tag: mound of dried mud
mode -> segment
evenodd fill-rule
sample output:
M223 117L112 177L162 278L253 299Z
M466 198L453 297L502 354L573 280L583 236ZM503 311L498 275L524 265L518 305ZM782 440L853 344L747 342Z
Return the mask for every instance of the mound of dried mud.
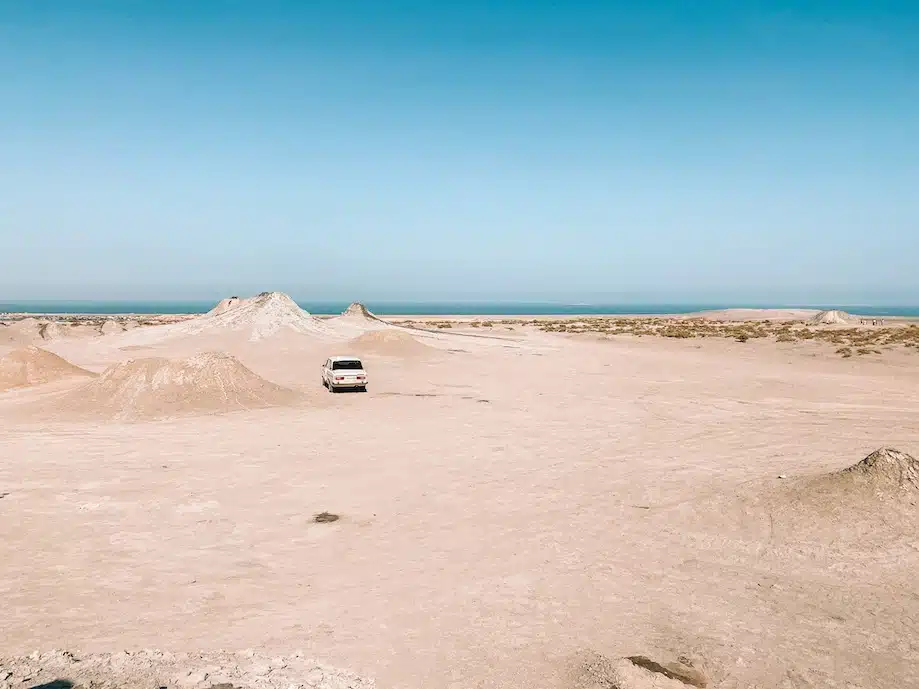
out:
M431 352L432 348L418 341L408 333L395 329L385 329L366 332L351 340L351 347L357 352L396 357L418 356Z
M141 420L207 413L211 414L288 405L298 401L298 393L263 379L233 357L223 353L208 352L183 359L148 358L134 359L112 366L96 379L61 397L58 404L62 415L73 415L122 420Z
M718 538L730 538L773 548L786 546L827 556L834 552L855 558L855 553L908 551L919 529L919 462L908 454L888 447L874 452L856 464L841 470L823 474L748 484L733 494L725 494L702 501L692 508L694 515L687 517L687 524L696 523L703 532L716 528Z
M43 349L33 346L15 350L0 358L0 390L6 390L14 388L34 386L74 377L90 377L96 375L72 364L59 356Z
M840 471L814 477L802 478L792 484L792 492L802 503L834 509L866 503L900 502L916 500L919 495L919 461L907 454L892 448L882 448L872 453L856 464Z
M344 317L377 321L379 320L366 306L357 302L353 302L341 315Z
M251 343L270 338L281 333L303 334L323 340L340 339L328 325L302 309L286 294L275 292L266 292L245 300L234 297L223 301L206 314L178 322L135 330L119 335L119 346L147 346L157 343L194 337L215 338L243 338ZM215 349L222 349L227 345L222 341L211 345Z
M856 324L860 321L857 317L840 310L830 310L821 312L808 321L812 325L837 325Z
M68 689L75 687L92 687L96 689L122 689L166 687L170 689L288 689L295 686L304 689L374 689L374 682L350 672L321 665L299 654L268 658L249 651L238 653L176 654L164 651L145 650L137 652L122 652L114 654L84 655L67 651L54 651L22 657L0 657L0 686L25 687L41 686Z

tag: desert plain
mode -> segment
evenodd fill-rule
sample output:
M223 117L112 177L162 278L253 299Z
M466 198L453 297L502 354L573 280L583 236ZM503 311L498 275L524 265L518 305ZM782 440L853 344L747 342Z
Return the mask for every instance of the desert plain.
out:
M377 318L357 305L335 318L312 317L282 293L222 301L211 313L193 317L2 317L0 348L0 688L81 687L206 689L227 684L245 689L352 688L684 689L688 686L739 689L894 689L919 687L919 446L919 326L832 313L740 311L677 317L459 318ZM368 393L329 394L320 384L320 364L334 353L360 355L371 379Z

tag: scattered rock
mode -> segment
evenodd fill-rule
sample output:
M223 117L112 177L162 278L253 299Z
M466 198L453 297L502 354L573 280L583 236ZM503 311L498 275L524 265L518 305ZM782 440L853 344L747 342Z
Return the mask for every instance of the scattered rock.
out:
M660 674L669 679L675 680L686 685L703 689L707 686L708 681L704 674L695 668L684 659L674 662L660 663L643 656L631 656L626 659L636 666L655 674Z
M331 523L339 520L341 516L327 512L322 512L314 516L313 521L317 523Z

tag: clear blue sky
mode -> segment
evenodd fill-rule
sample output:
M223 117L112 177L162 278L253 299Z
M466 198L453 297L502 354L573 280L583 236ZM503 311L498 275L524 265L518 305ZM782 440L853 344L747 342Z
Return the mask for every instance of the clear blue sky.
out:
M302 0L0 0L0 298L209 298L276 288L311 299L551 299L649 301L919 303L919 2L871 0L793 2L685 0L621 2Z

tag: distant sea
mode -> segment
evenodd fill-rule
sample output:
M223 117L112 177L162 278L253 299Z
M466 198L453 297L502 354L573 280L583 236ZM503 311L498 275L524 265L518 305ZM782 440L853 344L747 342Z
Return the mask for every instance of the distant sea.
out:
M541 302L442 302L365 302L366 308L379 315L435 316L440 315L598 315L677 314L730 308L839 309L865 316L919 317L919 307L896 307L853 305L794 305L674 303L625 304L572 304ZM0 313L64 314L202 314L214 307L216 301L29 301L7 302L0 301ZM319 315L338 315L348 307L349 301L298 301L299 305L308 312Z

